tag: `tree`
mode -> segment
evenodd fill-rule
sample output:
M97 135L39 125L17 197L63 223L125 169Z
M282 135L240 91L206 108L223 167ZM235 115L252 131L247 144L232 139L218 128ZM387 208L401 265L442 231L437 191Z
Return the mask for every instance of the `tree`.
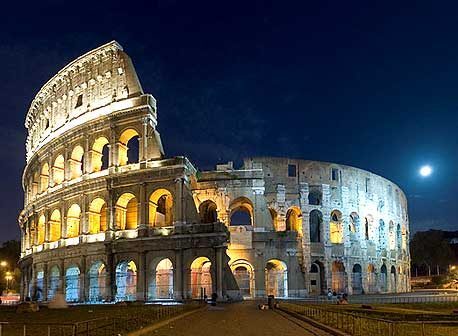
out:
M452 263L453 257L452 251L447 241L444 236L444 232L440 230L428 230L430 231L416 232L410 243L410 251L412 264L419 268L426 266L430 275L431 271L431 268L436 267L442 269L447 269L450 263Z
M6 262L6 266L0 268L0 292L6 288L6 282L5 275L6 277L6 272L10 272L13 276L13 280L9 282L9 288L12 289L17 290L19 287L20 272L17 266L18 261L20 256L20 242L15 240L11 240L3 243L0 249L0 262Z

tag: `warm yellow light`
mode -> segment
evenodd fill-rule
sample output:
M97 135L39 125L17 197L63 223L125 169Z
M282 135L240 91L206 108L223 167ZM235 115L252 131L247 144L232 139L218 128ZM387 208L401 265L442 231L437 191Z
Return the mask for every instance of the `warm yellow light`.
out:
M9 264L5 261L1 261L0 264L1 267L5 267Z

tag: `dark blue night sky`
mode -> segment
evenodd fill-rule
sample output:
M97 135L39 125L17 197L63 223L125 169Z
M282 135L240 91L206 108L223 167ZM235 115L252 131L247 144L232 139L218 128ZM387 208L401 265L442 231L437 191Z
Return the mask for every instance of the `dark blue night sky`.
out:
M18 2L2 6L0 25L1 103L1 130L3 143L0 147L2 182L0 193L0 241L19 236L16 219L22 204L21 174L25 163L24 147L25 133L23 122L30 103L41 86L62 67L78 56L113 39L117 40L132 58L145 91L153 94L159 101L159 127L167 156L186 155L201 169L210 169L217 163L232 160L239 164L244 156L264 155L285 156L342 163L366 169L388 178L398 184L408 195L412 231L431 228L458 229L455 217L458 189L457 159L458 155L458 4L433 1L330 1L299 2L287 1L186 1L110 2L92 1L90 8L80 1L41 1L29 4ZM436 171L429 179L420 178L417 171L423 163L430 163Z

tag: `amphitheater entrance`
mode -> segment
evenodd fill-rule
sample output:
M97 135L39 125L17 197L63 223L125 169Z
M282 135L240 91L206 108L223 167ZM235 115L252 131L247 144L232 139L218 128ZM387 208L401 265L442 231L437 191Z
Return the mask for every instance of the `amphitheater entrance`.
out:
M43 300L43 296L44 276L44 272L42 271L38 271L36 277L36 286L33 293L32 294L32 300L41 301Z
M396 270L395 266L392 266L391 269L390 274L390 278L391 292L395 293L396 291L397 293L397 287L396 274Z
M380 288L380 292L384 293L387 292L387 269L386 265L383 264L381 267L380 273L379 284Z
M173 266L171 260L167 258L159 261L155 267L153 263L150 273L148 289L148 300L160 300L173 299Z
M79 280L80 276L80 271L78 267L76 266L72 266L68 268L67 269L65 275L65 300L68 302L78 302L79 298L80 282Z
M57 266L53 266L50 271L49 281L49 285L48 294L47 298L49 301L53 299L55 295L56 295L59 288L60 276L60 271L58 267Z
M213 291L212 290L211 261L206 257L198 257L192 262L191 267L190 281L191 289L191 294L192 298L197 299L203 299L205 296L210 297Z
M353 294L362 294L363 290L362 285L362 270L361 265L357 264L356 263L353 267L352 274L352 290Z
M325 275L323 266L320 262L316 261L311 265L309 274L310 280L310 295L317 295L324 294L326 289L325 287L325 283L324 276Z
M376 293L377 291L377 285L376 278L375 267L373 264L369 264L367 268L367 287L368 293Z
M338 292L336 293L341 293L346 291L345 280L345 268L342 262L340 261L334 261L332 264L332 290Z
M276 259L272 259L267 262L265 270L265 287L267 295L273 295L276 297L288 297L288 289L287 268L286 264L282 261Z
M254 276L254 271L252 265L248 261L244 260L238 260L231 265L231 269L240 291L240 294L245 298L249 298L254 297L254 289L255 285Z
M106 288L106 284L107 274L105 266L101 261L99 261L92 264L89 271L89 302L102 302L106 299L107 295Z
M137 269L136 264L132 261L123 261L117 264L116 271L116 301L136 301L137 277Z

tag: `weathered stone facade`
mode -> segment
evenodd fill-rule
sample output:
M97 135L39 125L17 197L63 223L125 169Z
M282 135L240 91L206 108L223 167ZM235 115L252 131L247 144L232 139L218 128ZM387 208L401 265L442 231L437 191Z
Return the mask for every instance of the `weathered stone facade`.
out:
M215 292L221 297L256 297L271 294L283 297L301 297L323 293L329 288L348 293L397 292L409 290L408 220L406 197L395 184L377 175L353 167L321 162L275 158L246 158L242 169L234 169L231 163L217 166L217 170L199 173L185 157L165 158L157 125L156 99L144 93L129 57L116 42L110 42L82 56L68 65L45 84L33 101L26 118L27 138L27 163L23 176L25 203L19 219L22 235L22 297L33 296L46 302L61 290L68 301L93 302L197 298Z

